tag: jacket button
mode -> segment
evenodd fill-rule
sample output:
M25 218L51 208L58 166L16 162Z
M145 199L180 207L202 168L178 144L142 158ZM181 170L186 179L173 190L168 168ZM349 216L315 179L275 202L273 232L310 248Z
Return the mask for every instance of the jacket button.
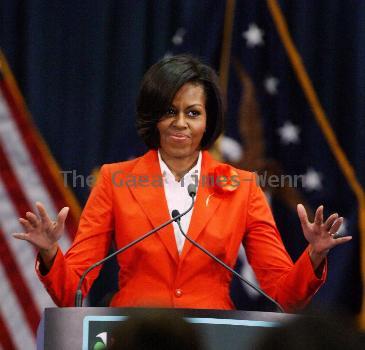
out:
M177 297L181 297L183 293L181 289L176 289L175 292L175 296Z

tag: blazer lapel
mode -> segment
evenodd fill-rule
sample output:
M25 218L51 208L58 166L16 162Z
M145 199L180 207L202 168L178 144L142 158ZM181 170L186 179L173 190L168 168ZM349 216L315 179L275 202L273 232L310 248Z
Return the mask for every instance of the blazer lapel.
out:
M211 218L222 201L221 197L215 195L214 190L211 185L210 187L207 181L209 172L217 163L209 154L206 150L203 154L201 173L199 177L199 185L190 225L189 224L188 236L195 241L196 241L198 237ZM181 262L186 257L192 246L192 244L186 240L180 258Z
M137 179L141 176L149 179L148 183L143 186L131 186L129 187L136 200L154 227L157 227L171 218L168 208L165 195L163 181L158 159L158 156L156 151L151 150L142 157L131 172L131 175ZM158 235L175 262L178 262L179 256L178 252L172 224L171 224L155 233Z

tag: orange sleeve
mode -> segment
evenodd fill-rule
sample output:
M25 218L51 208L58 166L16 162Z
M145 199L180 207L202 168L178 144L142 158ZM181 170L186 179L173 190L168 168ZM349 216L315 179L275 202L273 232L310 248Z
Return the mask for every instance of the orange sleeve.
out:
M81 216L77 233L74 241L72 245L64 256L59 248L52 266L46 275L42 275L39 270L39 256L36 262L36 271L39 278L45 287L55 303L59 306L73 306L77 285L82 274L87 268L107 255L113 234L114 226L112 203L113 199L111 180L108 167L104 165L101 169L98 181L91 193ZM96 277L98 276L101 267L97 267L87 275L82 288L83 295L86 295Z
M303 253L294 265L284 246L265 196L259 186L257 186L255 181L252 181L249 202L247 211L247 230L243 241L248 259L254 271L262 289L269 295L279 302L286 311L293 311L304 307L310 300L324 282L327 274L327 261L325 262L321 278L317 277L313 268L307 249Z

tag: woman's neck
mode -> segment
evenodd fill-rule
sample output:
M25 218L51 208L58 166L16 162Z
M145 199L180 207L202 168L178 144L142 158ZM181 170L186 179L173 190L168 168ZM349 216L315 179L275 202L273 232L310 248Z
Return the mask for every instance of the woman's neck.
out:
M196 164L198 160L199 155L199 151L197 151L193 154L191 156L178 158L180 157L174 157L170 156L160 149L159 151L162 159L170 170L174 176L176 181L180 181L186 173L188 173Z

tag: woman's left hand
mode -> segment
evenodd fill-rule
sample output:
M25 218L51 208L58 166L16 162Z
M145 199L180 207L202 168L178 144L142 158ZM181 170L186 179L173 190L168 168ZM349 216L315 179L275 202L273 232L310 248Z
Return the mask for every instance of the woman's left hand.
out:
M323 205L318 207L315 214L314 222L309 222L306 210L302 204L298 204L297 209L298 214L304 235L309 243L309 254L315 269L318 267L328 253L330 249L336 246L347 242L351 240L351 236L344 237L336 235L343 222L343 217L339 217L337 213L330 215L324 222L323 211Z

